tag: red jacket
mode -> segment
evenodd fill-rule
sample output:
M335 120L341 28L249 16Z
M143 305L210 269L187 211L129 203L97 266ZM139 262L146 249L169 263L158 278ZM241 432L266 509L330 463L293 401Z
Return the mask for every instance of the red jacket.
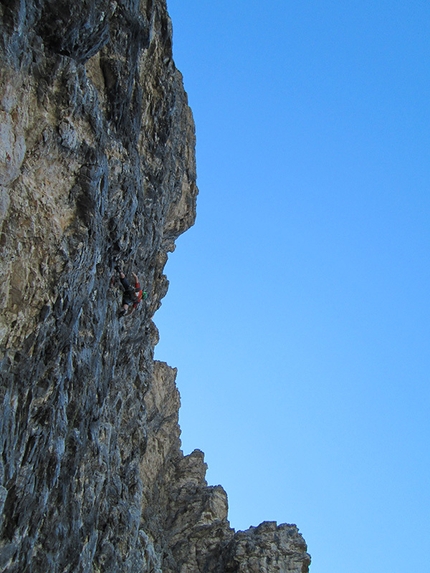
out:
M133 308L135 309L141 301L142 299L143 294L141 286L139 282L135 278L135 286L134 286L136 298L135 302L133 304Z

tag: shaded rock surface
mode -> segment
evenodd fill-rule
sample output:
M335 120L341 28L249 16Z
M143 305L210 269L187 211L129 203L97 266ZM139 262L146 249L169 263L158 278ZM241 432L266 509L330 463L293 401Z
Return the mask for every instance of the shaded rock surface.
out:
M0 371L1 375L0 464L0 571L45 573L74 572L307 572L309 559L304 542L295 526L266 523L245 532L233 532L227 518L227 495L221 486L209 487L205 480L206 466L201 452L182 455L178 420L179 396L175 383L176 370L152 358L159 334L152 320L169 285L162 270L178 236L194 223L197 192L194 125L181 77L172 60L172 32L164 0L3 0L0 4L1 29L0 96ZM115 265L122 263L127 274L137 271L149 295L137 311L125 319L118 319L122 290L113 278Z

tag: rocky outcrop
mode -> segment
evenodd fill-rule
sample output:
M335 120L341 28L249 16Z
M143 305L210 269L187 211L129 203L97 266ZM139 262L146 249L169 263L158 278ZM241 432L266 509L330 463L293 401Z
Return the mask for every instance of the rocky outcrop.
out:
M0 124L0 371L1 375L0 464L0 571L41 573L78 572L196 572L307 571L309 560L304 543L294 526L267 524L236 534L227 521L227 497L223 489L206 485L203 453L181 454L178 420L179 396L175 383L175 370L152 359L158 333L152 319L169 285L162 271L176 238L195 221L196 188L194 125L180 75L172 61L171 26L164 0L6 0L0 4L1 29ZM126 273L138 272L149 296L130 317L118 318L122 291L115 277L115 267L122 264Z

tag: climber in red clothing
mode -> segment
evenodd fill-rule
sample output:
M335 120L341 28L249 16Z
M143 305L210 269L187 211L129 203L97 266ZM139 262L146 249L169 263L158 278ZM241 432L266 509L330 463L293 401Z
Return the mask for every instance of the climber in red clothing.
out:
M120 317L128 315L132 313L137 307L142 299L147 299L147 293L142 290L139 280L136 274L132 273L134 280L134 286L131 286L124 273L118 269L120 277L120 280L124 290L122 302L122 309L119 314Z

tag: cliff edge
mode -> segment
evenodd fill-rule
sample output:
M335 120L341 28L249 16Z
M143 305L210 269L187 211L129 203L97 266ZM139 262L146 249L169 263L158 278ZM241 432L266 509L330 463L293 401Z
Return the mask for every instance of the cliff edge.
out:
M171 23L163 0L6 0L0 2L0 249L0 372L1 376L0 541L0 571L12 573L132 573L141 572L188 573L307 572L310 560L304 541L295 526L268 522L244 532L235 532L228 526L226 493L221 486L209 487L205 479L206 466L201 451L183 456L178 421L179 398L174 369L152 358L159 335L152 319L169 287L163 269L177 237L194 223L197 197L194 124L180 74L173 63ZM127 275L137 271L148 295L132 315L120 319L122 292L115 269L119 264Z

